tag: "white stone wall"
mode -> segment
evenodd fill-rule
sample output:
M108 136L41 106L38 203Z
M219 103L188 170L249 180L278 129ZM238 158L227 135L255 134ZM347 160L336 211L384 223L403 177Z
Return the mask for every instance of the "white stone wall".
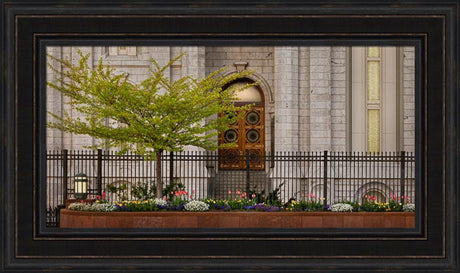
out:
M310 117L310 103L309 105L310 97L310 47L299 47L299 90L298 94L299 108L298 128L299 136L299 151L310 151L310 125L309 121Z
M331 138L332 140L332 118L331 114L332 108L332 95L331 74L332 70L331 63L331 47L311 47L310 50L310 128L310 151L316 151L331 150L332 146Z
M347 87L347 62L346 64L347 56L347 47L332 47L331 58L331 128L332 126L331 134L331 151L347 151L347 143L346 139L347 135L347 120L346 115L347 107L346 103Z
M299 74L299 47L276 47L274 55L275 59L275 114L275 151L298 151L299 147L299 134L298 130L299 114L299 102L298 98L299 80L298 78Z
M403 69L402 74L403 78L402 82L403 100L403 141L402 149L409 152L415 152L415 47L403 47Z
M57 57L76 58L78 50L91 54L90 64L96 65L99 58L103 59L104 63L114 67L118 71L128 73L130 81L138 83L147 77L152 66L151 58L155 59L160 65L164 65L183 52L188 52L182 59L173 64L167 74L174 80L187 75L200 78L224 66L228 66L230 71L235 71L235 62L247 62L247 70L254 70L258 78L264 80L265 112L266 151L270 151L272 138L270 127L270 117L275 116L275 151L321 151L325 150L340 151L347 150L347 88L348 84L347 73L347 47L193 47L136 47L135 55L110 55L108 47L49 47L47 52ZM402 116L401 149L408 151L415 151L415 59L413 47L404 47L402 57L401 86ZM55 130L47 130L48 149L83 149L83 146L94 144L94 139L84 136L75 136ZM63 104L69 100L54 90L48 88L47 110L60 114L69 107ZM49 68L46 80L51 81L57 77Z
M107 47L97 47L94 55L95 63L101 58L103 59L104 63L114 68L119 72L123 72L128 74L128 79L134 83L139 83L146 79L150 73L150 70L154 67L151 61L152 57L160 66L166 65L170 60L170 47L136 47L136 55L109 55ZM167 69L166 76L170 73Z
M186 52L184 59L185 64L182 70L182 76L191 76L195 78L203 78L206 76L205 63L206 51L205 47L200 47L194 46L196 47L183 47L181 51Z
M273 57L274 49L273 47L206 47L206 58L205 62L206 68L206 74L210 74L212 72L225 66L232 68L235 62L248 62L246 69L255 71L256 73L260 75L267 81L270 86L274 86L274 61ZM267 96L265 99L268 100Z

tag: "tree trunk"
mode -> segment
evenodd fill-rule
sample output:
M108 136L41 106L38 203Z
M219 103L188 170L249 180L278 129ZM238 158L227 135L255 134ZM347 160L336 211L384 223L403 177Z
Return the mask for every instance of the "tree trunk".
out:
M157 184L157 198L162 198L163 187L162 174L162 154L163 150L158 150L156 153L156 166Z

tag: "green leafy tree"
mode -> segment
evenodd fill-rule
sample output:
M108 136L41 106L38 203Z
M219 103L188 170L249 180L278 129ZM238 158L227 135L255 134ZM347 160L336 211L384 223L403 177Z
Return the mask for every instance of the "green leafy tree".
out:
M115 69L103 64L102 58L94 68L88 65L89 55L80 54L80 60L74 64L70 61L49 56L53 60L57 61L63 68L49 66L58 75L57 79L47 84L71 99L69 103L73 109L82 114L81 118L71 116L69 112L64 112L62 116L49 113L56 121L47 123L48 127L76 134L88 135L98 139L98 143L90 148L117 147L122 154L130 151L156 161L157 187L157 196L161 197L163 187L161 169L161 154L165 151L182 151L187 144L211 150L219 148L215 139L216 135L238 119L250 106L235 106L233 102L237 99L235 88L223 88L234 81L248 76L252 72L246 71L223 76L224 68L216 71L201 79L197 79L187 76L174 81L165 76L165 71L184 54L178 56L162 67L153 59L153 68L147 78L138 85L129 81L126 73L117 73ZM220 113L229 113L225 115L215 115Z

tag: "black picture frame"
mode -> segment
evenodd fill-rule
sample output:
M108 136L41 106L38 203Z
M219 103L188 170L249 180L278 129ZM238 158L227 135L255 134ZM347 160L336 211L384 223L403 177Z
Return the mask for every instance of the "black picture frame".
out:
M1 268L2 272L30 272L35 270L61 272L89 272L130 271L134 272L205 271L321 272L413 272L458 272L458 219L457 156L458 92L459 0L447 0L436 3L420 0L401 3L397 1L347 2L243 1L168 1L82 1L76 2L51 0L37 1L2 1L2 51L1 133L2 137L0 198L3 210L0 224ZM417 58L418 134L416 140L418 169L416 177L421 186L419 209L414 230L391 230L360 233L351 229L312 231L307 232L277 229L261 230L257 236L249 231L247 236L239 230L180 230L150 234L145 230L79 230L71 232L46 229L40 221L40 195L44 190L40 181L43 174L43 140L42 129L44 95L40 73L43 69L43 46L55 43L85 45L95 43L127 44L184 45L308 45L410 45L416 46Z

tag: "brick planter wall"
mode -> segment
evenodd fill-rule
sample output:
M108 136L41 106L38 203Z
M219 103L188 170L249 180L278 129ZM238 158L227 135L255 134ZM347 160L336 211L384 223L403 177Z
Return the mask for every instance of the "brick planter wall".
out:
M365 212L345 213L323 212L205 212L86 212L63 209L60 213L60 227L65 228L415 228L415 213L411 212Z

